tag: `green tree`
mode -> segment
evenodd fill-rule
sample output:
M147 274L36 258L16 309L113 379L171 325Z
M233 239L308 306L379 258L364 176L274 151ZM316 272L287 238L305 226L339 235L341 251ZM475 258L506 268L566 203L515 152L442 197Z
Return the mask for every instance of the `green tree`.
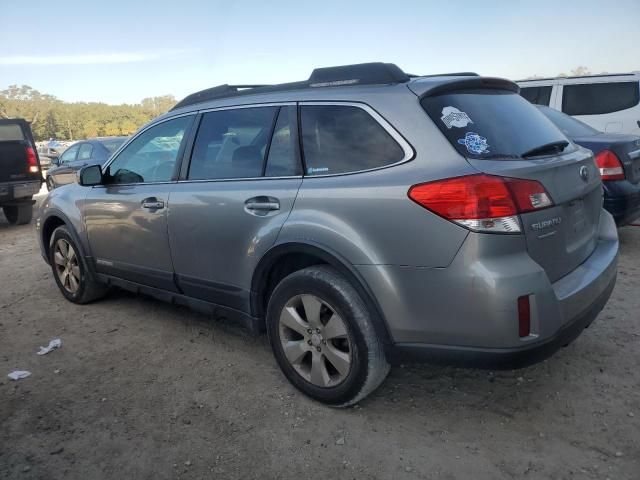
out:
M96 102L76 102L72 103L64 102L51 95L44 94L27 85L11 85L0 93L0 118L23 118L30 122L33 133L36 140L45 140L53 137L63 140L75 140L98 136L130 135L151 119L167 111L176 103L176 99L170 95L145 98L138 104L109 105Z

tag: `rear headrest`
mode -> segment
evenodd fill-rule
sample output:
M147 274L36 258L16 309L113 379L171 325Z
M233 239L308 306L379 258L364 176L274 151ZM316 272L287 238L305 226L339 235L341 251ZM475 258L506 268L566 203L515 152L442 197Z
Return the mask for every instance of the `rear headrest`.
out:
M232 164L245 164L249 163L257 165L260 165L262 161L262 156L259 148L252 145L242 146L234 150L232 157Z

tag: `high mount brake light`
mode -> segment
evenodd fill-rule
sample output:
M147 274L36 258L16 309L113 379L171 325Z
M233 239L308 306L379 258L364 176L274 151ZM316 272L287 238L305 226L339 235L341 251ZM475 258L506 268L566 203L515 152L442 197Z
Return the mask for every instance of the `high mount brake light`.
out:
M623 166L618 157L614 153L609 150L604 150L595 155L595 162L598 168L603 181L614 180L621 180L625 179L625 175Z
M412 186L408 193L409 198L425 208L448 220L474 231L498 233L521 233L521 226L518 214L542 209L554 205L543 186L538 181L495 176L483 174L477 174L446 179Z

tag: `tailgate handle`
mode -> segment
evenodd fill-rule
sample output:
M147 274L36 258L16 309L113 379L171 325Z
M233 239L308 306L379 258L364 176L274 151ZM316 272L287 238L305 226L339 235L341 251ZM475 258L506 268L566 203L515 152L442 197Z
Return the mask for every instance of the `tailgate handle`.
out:
M628 155L632 160L636 160L636 159L640 158L640 149L634 151L629 153Z

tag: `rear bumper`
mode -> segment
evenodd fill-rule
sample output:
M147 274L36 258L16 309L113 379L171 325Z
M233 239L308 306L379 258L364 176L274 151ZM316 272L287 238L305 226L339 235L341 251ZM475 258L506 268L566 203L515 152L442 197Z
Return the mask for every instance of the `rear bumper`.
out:
M390 361L425 360L485 368L515 368L540 361L571 341L595 318L605 305L615 284L617 269L618 244L616 227L612 217L602 212L596 249L579 267L554 283L550 282L543 269L528 256L522 236L504 236L471 234L450 266L442 269L386 266L362 266L358 268L377 299L392 337L393 346L389 349ZM531 303L531 335L520 338L518 330L517 297L529 294Z
M605 192L604 203L604 207L614 218L619 226L622 226L632 222L640 217L640 184L635 185L625 180L619 181L608 181L603 183Z
M578 337L593 321L605 306L615 286L616 279L614 275L606 288L589 306L553 335L545 340L529 345L513 348L482 348L403 343L395 344L390 351L390 362L394 364L416 361L485 369L514 369L526 367L542 361L548 358L561 348L566 346Z
M0 183L0 205L15 205L27 203L35 203L31 201L31 197L39 192L42 182L40 181L26 181L22 182Z

